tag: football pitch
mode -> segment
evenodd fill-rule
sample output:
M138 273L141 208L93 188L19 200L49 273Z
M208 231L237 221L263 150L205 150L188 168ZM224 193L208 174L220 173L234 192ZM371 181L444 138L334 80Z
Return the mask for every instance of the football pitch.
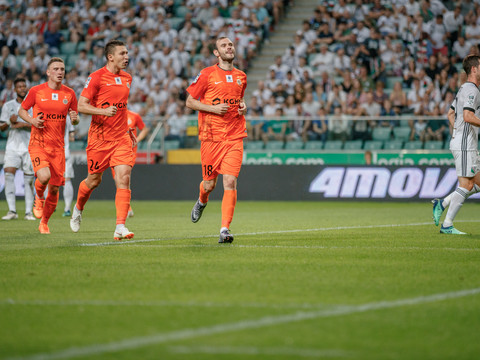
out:
M131 241L113 242L115 209L112 201L89 201L79 233L71 233L68 219L61 217L63 201L50 221L51 235L39 235L38 223L21 220L0 222L0 359L183 359L253 359L478 359L480 355L480 204L466 201L457 218L456 227L470 234L465 236L441 235L431 221L431 203L304 202L238 202L231 229L235 237L233 244L217 244L220 221L220 202L210 202L198 224L191 224L190 211L194 202L133 201L135 216L127 221L128 228L136 234ZM0 215L7 212L5 201L0 201ZM17 210L23 210L24 204L17 202Z

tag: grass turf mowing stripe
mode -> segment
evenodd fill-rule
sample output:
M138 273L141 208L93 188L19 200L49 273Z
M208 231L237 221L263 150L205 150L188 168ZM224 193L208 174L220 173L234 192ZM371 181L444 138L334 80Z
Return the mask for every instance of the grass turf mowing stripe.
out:
M407 227L432 225L431 221L421 223L397 224L360 225L356 226L325 227L327 228L300 229L282 230L255 232L245 233L234 233L235 236L250 236L274 234L281 234L305 232L335 231L342 230L374 229L379 228ZM121 241L112 241L97 243L83 243L77 245L89 247L115 245L119 245L140 243L160 241L189 240L203 238L214 238L218 237L218 233L214 235L204 235L180 237L159 238L151 239L145 239ZM462 222L466 223L471 222L480 222L480 220L459 220L456 222Z
M231 355L275 355L284 356L307 357L321 358L326 357L349 357L353 354L347 351L332 349L321 350L319 349L304 349L280 347L267 347L263 348L259 347L224 347L202 346L174 346L167 348L171 353L192 354Z
M83 356L96 355L134 349L164 343L171 341L185 340L203 336L208 336L250 329L255 329L264 327L308 320L346 315L371 311L430 303L480 294L480 288L474 288L459 291L422 296L411 298L362 304L358 305L349 305L337 306L330 309L313 311L308 312L302 311L290 314L275 316L268 316L257 319L247 320L236 322L190 329L179 330L142 337L135 337L105 344L98 344L81 347L75 347L50 353L37 354L32 356L8 358L7 360L44 360L69 359Z

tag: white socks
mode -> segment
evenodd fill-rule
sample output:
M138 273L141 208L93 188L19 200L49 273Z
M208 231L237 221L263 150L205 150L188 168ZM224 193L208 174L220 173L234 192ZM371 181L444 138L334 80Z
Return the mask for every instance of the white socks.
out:
M70 211L72 202L73 202L74 192L73 185L71 181L72 180L66 180L64 186L63 195L65 204L64 211Z
M16 212L15 193L16 191L14 179L15 179L15 175L10 173L5 172L5 195L9 210L9 211Z
M456 215L462 206L465 200L469 195L469 191L464 188L458 187L450 196L450 203L445 219L443 223L443 227L448 227L453 225L453 221Z
M24 173L24 182L25 204L25 214L32 213L33 209L34 197L34 175L25 175Z

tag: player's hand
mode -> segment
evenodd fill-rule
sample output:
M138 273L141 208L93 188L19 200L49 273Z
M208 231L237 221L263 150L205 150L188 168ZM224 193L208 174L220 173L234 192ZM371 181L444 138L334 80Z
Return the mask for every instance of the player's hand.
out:
M11 115L9 120L10 120L11 125L15 125L17 122L18 116L14 114Z
M212 112L219 115L224 115L228 110L230 106L227 104L218 104L213 106L214 110Z
M74 125L78 125L79 121L78 117L78 113L71 109L69 109L69 115L71 120L71 124Z
M117 107L115 106L110 106L104 109L104 115L108 117L110 117L114 116L117 112Z
M238 112L239 115L245 115L247 112L247 107L244 101L241 101L239 105Z
M132 141L132 148L136 148L134 147L137 146L137 139L134 133L134 130L129 128L128 132L130 137Z
M37 128L44 128L44 124L45 120L43 120L43 112L39 112L41 113L38 113L37 117L33 118L31 124Z

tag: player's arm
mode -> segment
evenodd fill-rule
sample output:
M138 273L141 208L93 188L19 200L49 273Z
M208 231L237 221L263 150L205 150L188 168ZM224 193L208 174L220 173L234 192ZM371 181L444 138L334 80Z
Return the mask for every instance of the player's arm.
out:
M6 122L0 121L0 131L2 131L2 132L6 130L8 128L8 124Z
M5 105L2 109L0 117L0 131L4 131L7 130L9 125L7 121L8 121L6 110L6 109Z
M476 117L474 112L470 110L464 109L463 112L464 121L478 127L480 127L480 118ZM449 111L450 113L450 110Z
M100 115L110 117L115 115L117 111L117 107L115 106L110 106L106 108L98 108L90 104L90 99L87 98L83 96L80 96L78 103L78 112L81 113L89 115Z
M146 125L140 132L137 137L137 142L139 142L145 139L148 134L150 130Z
M29 112L22 107L19 108L18 114L22 119L33 126L37 128L44 128L43 112L38 113L37 117L34 118L27 113Z
M455 110L451 107L450 107L447 114L448 121L451 128L452 129L454 128L455 116Z
M186 106L195 111L199 111L213 113L219 115L223 115L227 112L229 108L228 104L221 103L216 105L211 105L205 104L195 99L189 94L186 101Z
M239 115L246 115L247 111L247 107L245 102L243 97L240 101L239 106L239 107L238 111Z

